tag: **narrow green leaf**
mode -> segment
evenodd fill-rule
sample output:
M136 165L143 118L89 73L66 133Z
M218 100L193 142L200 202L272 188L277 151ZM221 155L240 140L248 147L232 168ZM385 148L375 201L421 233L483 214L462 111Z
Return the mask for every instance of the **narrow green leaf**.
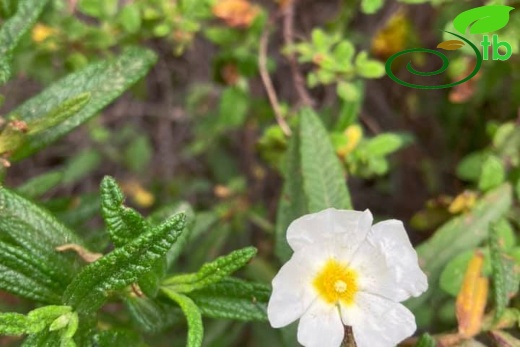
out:
M430 283L429 290L420 297L408 301L408 306L412 308L416 308L430 297L437 287L440 275L443 269L450 260L456 256L468 250L475 248L487 238L489 224L497 221L504 216L511 206L512 200L512 189L509 184L505 184L486 194L474 207L469 213L454 218L439 228L430 239L423 243L416 249L418 253L420 263L422 268L428 277L428 282Z
M110 291L119 290L137 281L140 276L151 270L153 264L167 252L182 232L185 225L185 214L178 214L160 225L155 227L119 248L84 268L74 279L64 293L63 301L72 306L80 312L94 312L103 305Z
M5 188L0 187L0 288L17 295L45 303L59 303L62 292L76 272L74 264L68 256L55 250L57 246L70 243L82 244L79 238L44 210Z
M495 319L498 320L505 311L509 302L510 298L518 292L519 279L519 270L515 263L514 259L504 254L503 248L497 227L494 225L489 228L489 246L492 269L492 274L494 293L494 299L496 307L495 312Z
M143 77L156 60L156 54L146 49L134 47L125 50L118 58L92 64L80 71L69 75L57 82L10 113L8 119L18 114L20 119L29 123L34 122L58 107L68 100L84 93L90 93L90 101L77 113L52 129L44 132L31 138L20 150L13 154L12 160L17 160L23 158L56 140L83 123L101 110L137 81Z
M435 340L432 336L427 333L426 333L422 335L421 336L415 345L415 347L436 347L436 345L437 345Z
M117 183L112 177L105 176L101 184L101 211L109 234L112 241L116 247L120 247L133 240L150 227L139 213L134 210L123 205L124 199L123 193Z
M48 2L48 0L19 0L17 3L17 9L15 15L13 16L3 24L0 30L0 64L3 68L0 74L0 85L5 83L8 79L10 75L8 72L11 53L25 34L34 24Z
M146 346L142 341L140 336L136 332L127 330L109 330L103 331L95 335L94 342L93 346L102 347L112 347L129 346L142 347Z
M166 268L169 269L175 262L184 250L185 247L194 236L195 218L204 217L204 214L198 213L196 217L193 209L189 203L185 202L179 202L179 203L168 205L162 207L147 218L147 221L151 224L155 224L171 216L183 212L186 216L186 227L184 232L179 237L166 256Z
M164 286L179 293L188 293L195 290L203 288L211 284L218 282L227 276L238 270L244 266L256 255L257 251L255 247L249 247L234 251L227 255L218 258L212 262L204 264L197 273L178 275L173 276L163 281L163 286Z
M316 212L328 208L333 207L341 209L352 209L350 198L341 164L335 153L326 130L319 118L311 109L304 109L301 113L300 136L300 150L304 192L307 197L309 210L311 212Z
M167 305L164 303L156 301L146 297L130 297L125 299L125 304L138 329L150 333L159 333L175 323L179 322L182 318L182 314L174 309L171 305Z
M278 206L275 230L275 253L280 261L284 264L291 257L292 251L287 242L286 235L286 231L290 223L296 219L307 213L307 201L303 189L303 182L299 149L300 147L299 133L295 131L289 140L288 149L285 156L284 179L284 184Z
M233 278L226 278L221 281L196 291L191 292L189 295L197 305L204 316L220 319L230 319L242 321L267 321L267 303L269 299L271 291L269 286L257 283L253 283Z
M64 168L62 170L63 176L63 180L62 184L70 184L75 183L87 177L93 173L102 163L102 158L98 150L94 149L86 149L71 157L66 163Z
M197 306L189 297L179 294L174 291L167 288L161 288L164 292L169 298L178 303L185 315L187 319L188 325L188 336L187 347L198 347L202 345L204 330L202 322L201 314Z
M35 199L40 197L47 192L61 183L64 174L60 171L50 171L34 178L26 182L22 185L16 188L17 193L24 196L28 198Z

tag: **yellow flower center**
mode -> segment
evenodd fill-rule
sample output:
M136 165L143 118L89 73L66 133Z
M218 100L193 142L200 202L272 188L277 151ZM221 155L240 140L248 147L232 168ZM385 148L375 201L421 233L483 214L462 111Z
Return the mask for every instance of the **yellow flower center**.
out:
M333 259L329 259L313 280L313 284L321 299L331 304L336 303L340 301L344 304L349 305L353 304L358 289L357 278L357 274L355 271Z

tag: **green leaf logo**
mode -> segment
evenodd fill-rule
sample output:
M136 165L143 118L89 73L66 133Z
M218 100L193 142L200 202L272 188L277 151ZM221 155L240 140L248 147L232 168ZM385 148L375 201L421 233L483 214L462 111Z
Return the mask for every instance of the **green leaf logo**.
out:
M454 26L460 33L465 34L467 29L470 28L470 34L483 34L496 31L506 26L509 20L509 12L513 10L513 7L502 5L491 5L474 8L463 12L456 17L453 22Z

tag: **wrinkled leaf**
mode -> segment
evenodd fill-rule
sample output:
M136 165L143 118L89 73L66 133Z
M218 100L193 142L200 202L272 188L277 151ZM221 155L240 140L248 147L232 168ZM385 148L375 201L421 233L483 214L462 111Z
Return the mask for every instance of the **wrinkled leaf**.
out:
M256 254L257 250L253 247L249 247L234 251L227 255L218 258L212 262L204 264L197 273L191 274L176 275L164 280L163 285L164 286L179 293L188 293L195 290L203 288L211 284L218 282L229 275L246 265Z
M340 209L351 209L350 195L348 191L344 174L339 160L336 155L326 130L318 116L310 109L303 109L300 115L300 150L304 192L307 198L309 212L316 212L327 208L334 207Z
M117 58L95 63L78 72L69 75L55 83L38 95L27 101L10 113L7 118L15 116L28 123L34 122L58 107L68 100L84 93L90 93L90 101L77 113L50 130L34 136L20 150L15 153L11 159L15 160L23 158L56 140L80 125L100 111L142 77L156 61L155 53L142 48L133 47L126 50Z
M204 316L220 319L231 319L243 321L267 321L267 304L271 291L268 286L261 284L247 282L233 278L226 278L220 282L208 286L200 290L191 292L189 295L197 305Z
M139 277L150 270L156 261L166 254L183 230L185 223L185 217L182 213L169 219L162 224L150 230L84 268L74 279L64 293L63 301L72 306L80 312L93 312L102 306L111 290L119 290L137 281Z
M492 268L492 274L494 293L494 299L496 307L495 314L495 319L498 320L505 311L511 297L517 294L519 282L519 268L515 263L514 259L504 254L497 226L494 226L489 229L489 246Z

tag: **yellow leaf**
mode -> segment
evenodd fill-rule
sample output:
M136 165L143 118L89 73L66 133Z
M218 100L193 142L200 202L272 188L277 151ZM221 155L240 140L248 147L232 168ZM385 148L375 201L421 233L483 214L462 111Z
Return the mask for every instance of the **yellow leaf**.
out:
M448 209L451 214L456 214L464 212L469 210L473 207L476 202L477 197L476 193L469 191L464 191L464 192L455 197L455 198L451 203Z
M376 32L371 43L371 52L375 55L381 57L389 57L395 53L404 49L411 29L411 24L404 10L399 10L389 18L383 27Z
M467 268L462 286L456 301L456 314L458 322L458 326L459 334L467 338L477 335L481 330L485 307L487 302L487 297L489 285L489 280L481 275L484 260L484 256L480 251L476 251Z
M456 50L461 48L464 46L464 42L463 42L459 40L447 40L449 41L445 41L438 44L437 47L445 50Z

